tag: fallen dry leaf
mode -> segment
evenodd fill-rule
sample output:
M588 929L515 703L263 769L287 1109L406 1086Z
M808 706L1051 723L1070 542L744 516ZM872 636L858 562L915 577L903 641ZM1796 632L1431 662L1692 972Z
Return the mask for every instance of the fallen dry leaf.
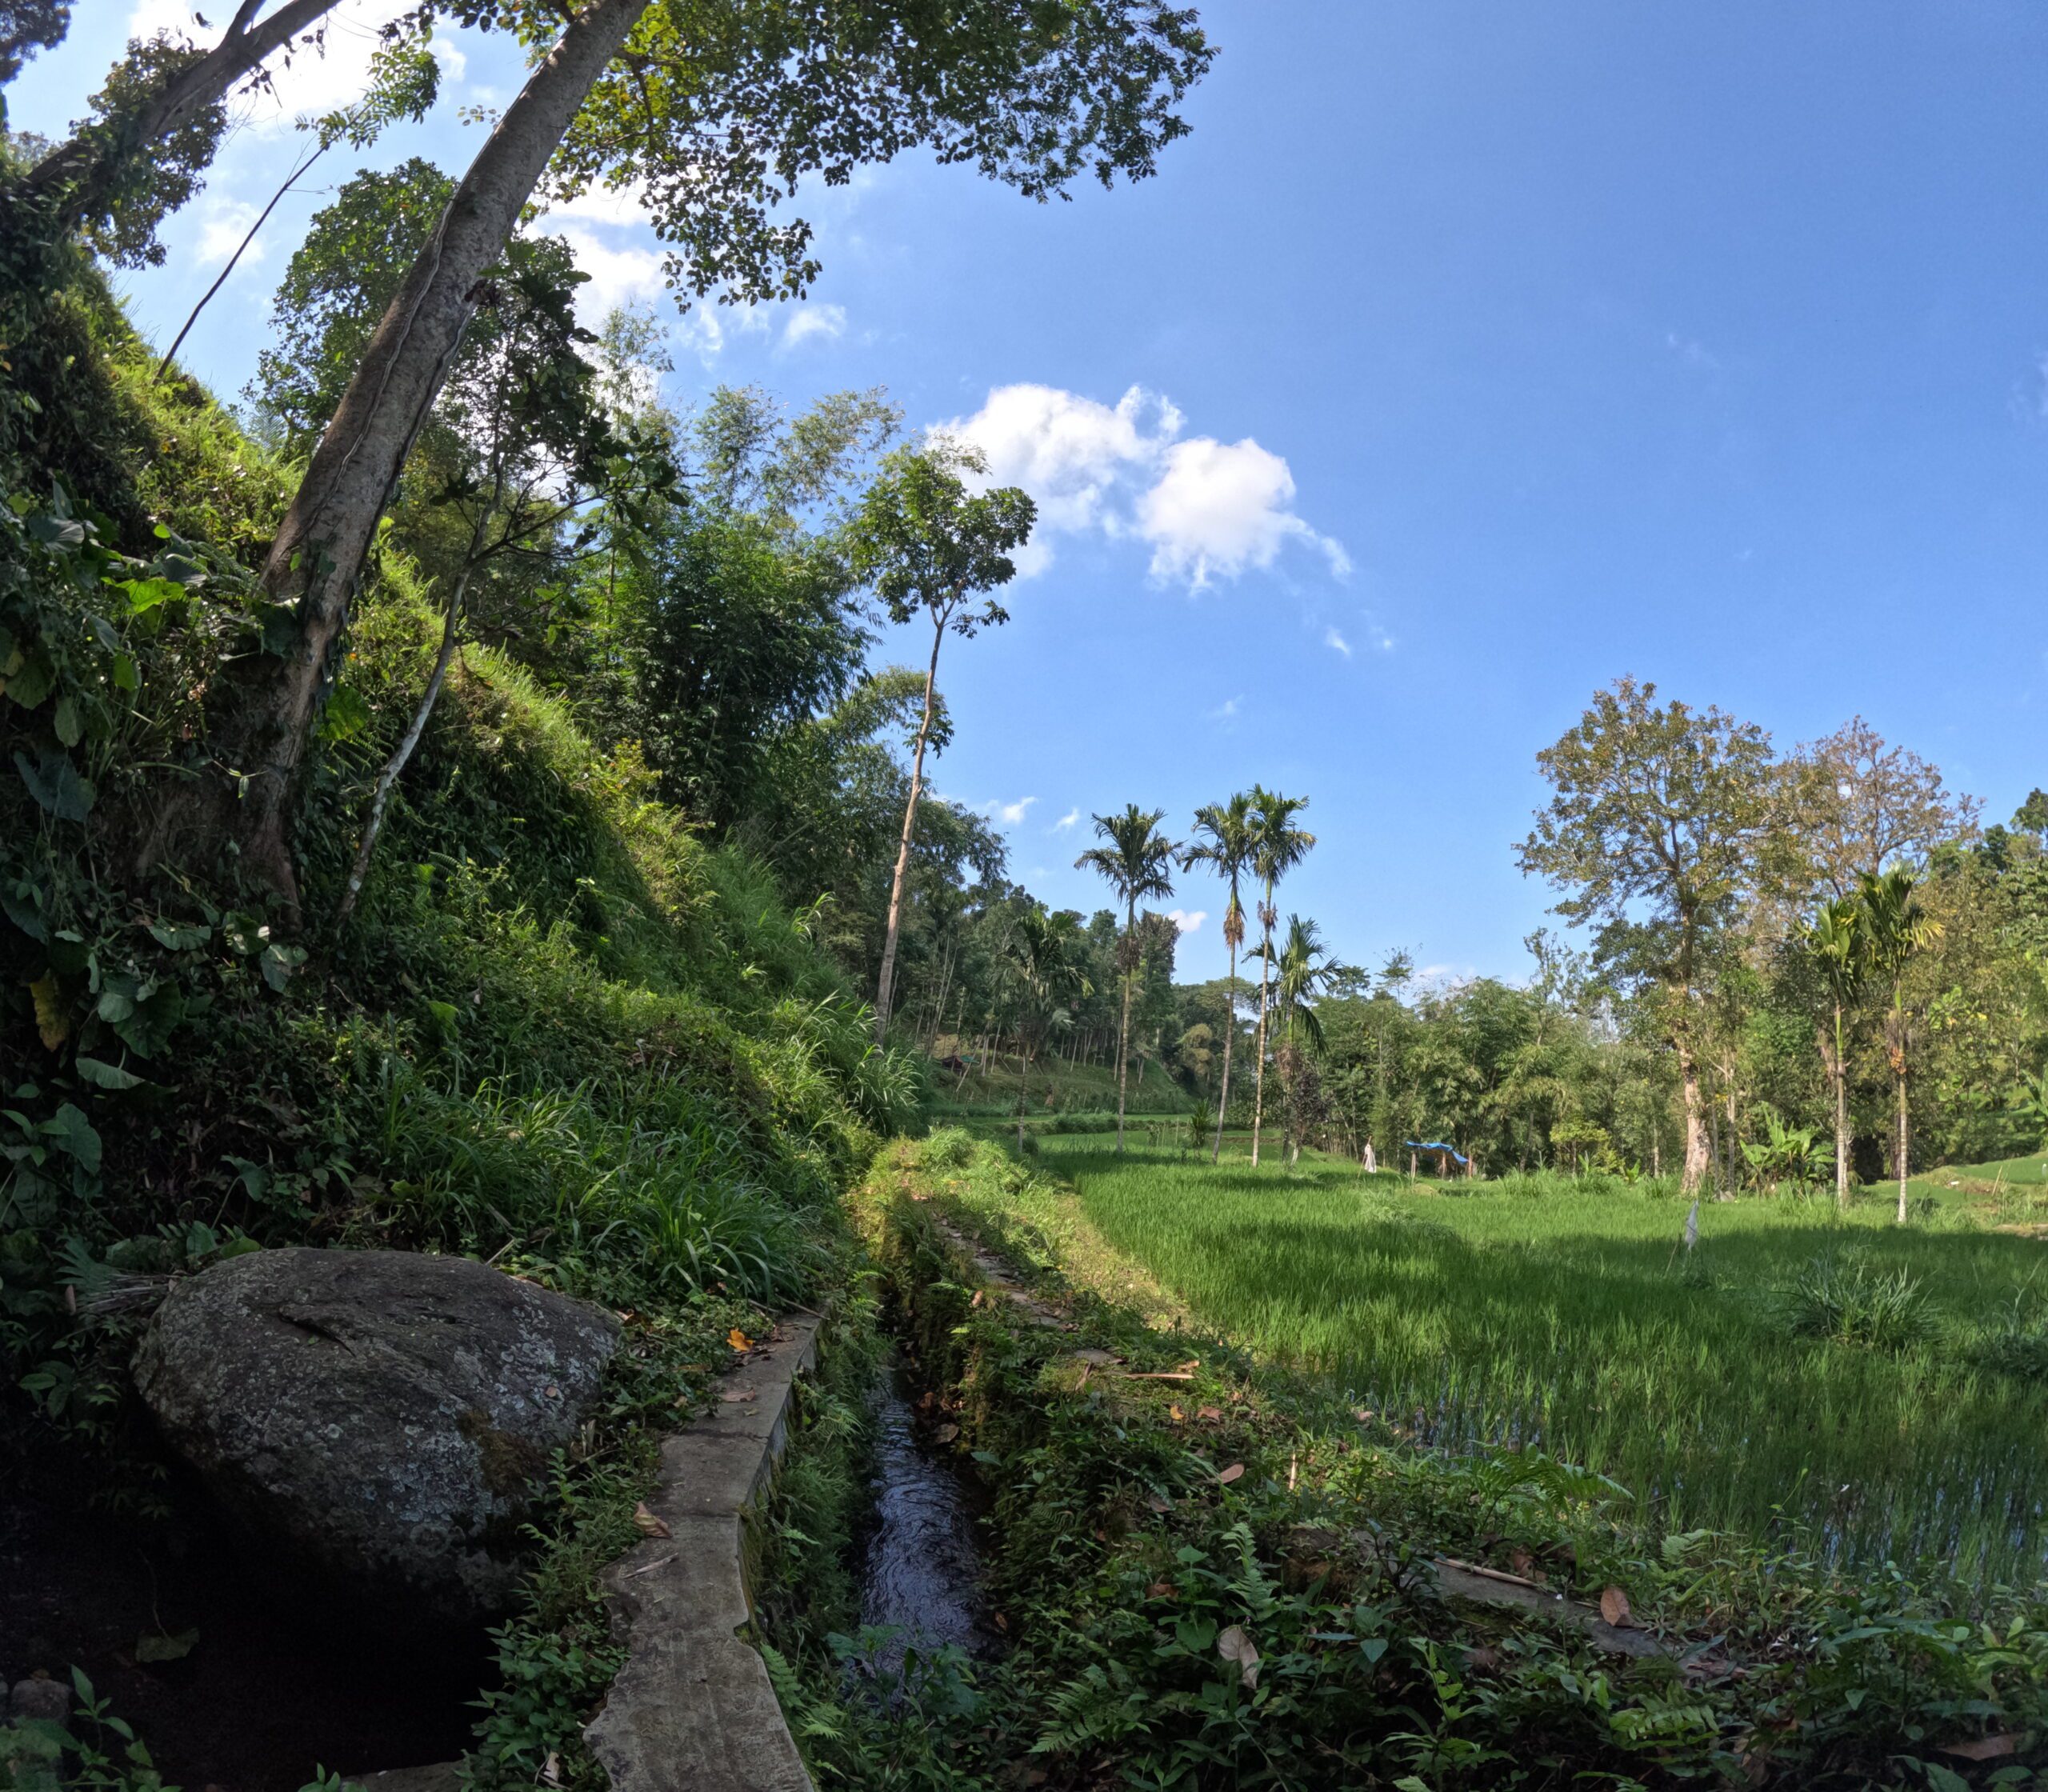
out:
M651 1538L667 1538L672 1535L670 1527L642 1502L637 1504L633 1514L633 1522L642 1534Z
M1466 1652L1468 1665L1476 1670L1490 1671L1498 1668L1501 1660L1499 1650L1489 1643L1470 1648Z
M1234 1624L1226 1628L1217 1638L1218 1653L1224 1661L1238 1666L1242 1685L1248 1690L1256 1689L1261 1658L1252 1640L1242 1626Z
M960 1426L956 1423L949 1422L938 1427L934 1434L934 1441L941 1445L950 1443L958 1438L960 1434Z
M750 1390L743 1392L729 1392L721 1395L722 1402L728 1403L750 1402L758 1400L758 1390Z
M1241 1462L1231 1465L1221 1470L1218 1477L1219 1483L1224 1485L1231 1484L1242 1477L1245 1472L1245 1466Z
M1182 1408L1178 1403L1170 1404L1169 1413L1171 1421L1177 1423L1183 1422L1186 1415Z
M1146 1502L1148 1507L1156 1514L1165 1514L1173 1510L1172 1502L1163 1496L1155 1493L1148 1496Z
M1177 1598L1177 1591L1171 1584L1162 1581L1153 1582L1147 1589L1147 1597L1153 1598L1173 1599Z
M1204 1422L1214 1422L1220 1421L1223 1416L1221 1409L1214 1406L1203 1406L1198 1410L1198 1418Z
M558 1754L550 1750L546 1755L539 1775L541 1782L552 1788L562 1785L562 1774Z
M753 1341L737 1326L730 1330L728 1342L733 1350L741 1352L749 1351L753 1346Z
M1942 1752L1968 1760L1980 1762L1999 1758L2014 1754L2018 1747L2018 1737L2010 1734L2001 1734L1959 1743L1943 1746Z
M1618 1628L1633 1626L1632 1612L1626 1595L1618 1586L1610 1586L1602 1591L1600 1599L1600 1610L1603 1618L1610 1626Z
M1510 1566L1514 1573L1540 1584L1546 1578L1530 1552L1526 1547L1516 1546L1510 1553Z

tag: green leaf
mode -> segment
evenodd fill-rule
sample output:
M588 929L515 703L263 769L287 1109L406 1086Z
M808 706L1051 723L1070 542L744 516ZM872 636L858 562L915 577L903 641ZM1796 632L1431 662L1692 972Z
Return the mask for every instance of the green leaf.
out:
M158 943L167 950L176 951L191 950L203 946L210 937L210 929L202 925L178 923L170 920L160 918L150 923L148 930Z
M24 752L16 751L14 762L24 784L39 806L60 820L84 822L97 797L92 783L82 777L66 754L45 747L33 764Z
M307 954L304 947L283 946L273 942L265 947L260 960L261 970L265 980L274 990L282 993L286 987L292 975L305 962Z
M130 654L123 652L114 654L111 672L112 680L117 688L132 694L139 689L139 677L135 661Z
M27 529L31 536L43 545L61 549L82 546L86 538L84 524L76 520L62 519L46 514L37 514L27 518Z
M299 638L300 626L297 608L290 604L267 604L262 606L259 616L264 651L275 656L282 658L289 654Z
M336 688L329 700L319 725L322 738L330 742L347 741L364 732L371 720L370 709L359 694L346 686Z
M102 1143L99 1135L80 1109L66 1102L38 1129L90 1174L98 1174L102 1162Z
M91 1057L81 1055L74 1060L77 1070L84 1080L98 1087L118 1091L130 1090L141 1086L145 1079L124 1069Z
M58 738L66 748L76 747L82 736L83 728L76 699L67 693L58 701L53 716L53 727Z
M39 943L46 943L49 935L41 910L41 891L33 884L23 879L0 883L0 910L22 933Z
M153 1663L180 1660L189 1655L199 1638L199 1631L194 1627L174 1634L146 1634L138 1638L133 1655L138 1663Z
M186 594L183 585L170 578L155 577L122 582L118 588L126 593L130 601L131 616L141 616L166 602L182 598Z
M47 697L55 684L56 674L49 658L38 649L29 650L20 668L6 678L4 692L10 700L26 709L36 709Z

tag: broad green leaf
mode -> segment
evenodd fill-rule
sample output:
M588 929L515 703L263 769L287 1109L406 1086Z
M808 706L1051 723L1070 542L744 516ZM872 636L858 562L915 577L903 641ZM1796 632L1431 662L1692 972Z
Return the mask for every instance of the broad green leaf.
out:
M76 1068L85 1081L96 1086L110 1090L122 1091L140 1086L145 1079L124 1069L92 1057L81 1055L75 1059Z
M67 694L58 700L53 714L53 728L59 740L67 748L76 747L82 736L83 728L77 701L72 695Z
M58 819L82 823L86 819L97 795L90 782L82 777L66 754L45 747L33 763L24 752L16 751L14 762L24 784L40 806Z
M98 1174L102 1164L102 1142L99 1135L80 1109L66 1102L40 1127L41 1134L50 1138L90 1174Z

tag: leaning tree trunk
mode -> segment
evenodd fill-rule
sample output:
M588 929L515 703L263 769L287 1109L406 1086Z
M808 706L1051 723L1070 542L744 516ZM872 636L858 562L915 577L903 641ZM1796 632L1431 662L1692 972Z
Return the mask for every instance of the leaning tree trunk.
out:
M212 50L172 78L142 110L129 118L81 132L47 153L14 185L11 195L50 203L52 220L65 229L76 228L103 203L124 162L144 153L223 98L233 86L337 6L338 0L290 0L267 20L250 23L263 0L242 0L221 41Z
M549 159L594 85L650 0L593 0L529 78L450 199L430 238L382 318L326 431L274 540L261 582L268 598L297 606L294 642L283 656L250 655L211 746L214 774L173 794L143 845L144 863L234 839L246 862L297 908L297 887L286 835L301 763L378 522L417 434L438 393L476 301L481 275L500 257Z
M1850 1206L1850 1142L1846 1093L1846 1071L1842 1028L1842 1014L1839 1003L1835 1007L1835 1034L1834 1056L1830 1066L1834 1085L1835 1118L1836 1193L1838 1212L1846 1213Z
M876 1007L875 1038L878 1046L886 1044L901 922L916 814L922 791L922 771L934 712L936 667L944 635L945 618L942 612L935 618L934 644L929 662L922 718L915 744L910 789L892 880L883 953L879 971Z
M1225 1048L1212 1165L1219 1164L1221 1143L1226 1121L1234 1029L1234 986L1237 943L1231 942L1225 1034Z
M1893 1060L1896 1086L1896 1135L1898 1189L1897 1223L1905 1225L1908 1219L1908 1182L1910 1169L1909 1114L1903 1020L1899 1022L1899 1036L1894 1046Z

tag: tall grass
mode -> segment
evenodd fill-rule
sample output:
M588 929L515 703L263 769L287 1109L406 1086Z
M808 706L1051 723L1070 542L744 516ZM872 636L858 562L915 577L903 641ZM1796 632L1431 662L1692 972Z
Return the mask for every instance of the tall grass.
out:
M1847 1562L1938 1554L1970 1573L2033 1579L2042 1569L2048 1469L2039 1448L2048 1392L2012 1368L2030 1359L2010 1338L2030 1322L2006 1319L1990 1346L1984 1326L2028 1302L2039 1245L1978 1227L1953 1207L1912 1228L1896 1228L1875 1202L1839 1221L1829 1203L1756 1200L1702 1206L1699 1246L1682 1249L1686 1205L1665 1186L1553 1177L1439 1187L1306 1158L1298 1174L1227 1160L1216 1170L1167 1150L1136 1150L1121 1162L1097 1140L1046 1138L1046 1165L1074 1178L1086 1217L1111 1245L1144 1264L1201 1318L1274 1360L1324 1379L1347 1401L1426 1441L1534 1445L1619 1479L1670 1528L1810 1529L1818 1547Z

